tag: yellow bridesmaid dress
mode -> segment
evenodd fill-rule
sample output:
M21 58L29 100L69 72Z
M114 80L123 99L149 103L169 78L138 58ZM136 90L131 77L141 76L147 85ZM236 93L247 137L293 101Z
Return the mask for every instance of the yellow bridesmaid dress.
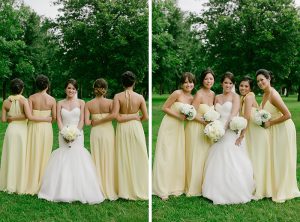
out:
M169 115L165 115L162 121L159 129L155 152L154 158L153 171L153 194L158 196L162 198L166 198L170 195L174 195L178 196L184 193L185 185L185 140L184 125L184 121L178 119ZM172 110L179 113L181 107L183 103L179 102L175 102L171 107Z
M27 120L20 121L13 121L9 123L7 128L5 134L3 145L1 162L0 177L0 191L6 191L10 193L14 193L15 192L21 194L25 193L26 180L25 173L26 146L27 140ZM18 116L25 113L20 109L19 99L24 98L22 95L8 97L12 102L10 109L7 115L11 117Z
M47 164L51 154L53 142L53 133L52 124L49 122L39 122L29 121L28 126L27 146L26 163L26 176L28 180L26 188L26 193L34 195L38 193L40 189L42 177L43 177L45 168ZM51 110L33 110L33 116L47 117L51 116Z
M90 140L91 152L92 158L96 166L97 171L100 181L101 189L105 198L111 200L115 200L119 197L117 195L116 172L116 168L115 145L115 134L113 126L111 121L106 122L96 126L92 127L90 135ZM110 113L103 113L101 114L92 114L92 120L99 120L105 118Z
M272 161L272 200L276 202L280 202L300 196L299 190L297 186L296 170L297 156L296 133L295 125L291 119L289 119L281 123L271 126L268 130L270 134L271 155ZM276 119L283 114L273 105L267 100L267 101L263 109L264 109L271 113L271 120Z
M118 183L118 197L131 200L148 200L148 157L147 152L146 141L144 132L141 121L136 120L132 120L125 122L121 123L117 123L116 132L116 157L117 161ZM128 115L126 114L120 114L123 115Z
M186 166L186 183L185 192L187 196L202 196L202 186L203 174L205 163L208 153L208 151L212 143L209 139L204 133L204 125L198 122L194 121L187 121L185 132ZM213 109L206 104L200 104L197 113L203 116L208 110Z
M251 110L250 120L248 123L248 127L245 134L245 141L249 156L253 166L253 170L255 186L255 191L254 193L255 199L261 199L267 197L271 197L272 195L271 167L270 145L268 138L268 131L264 128L258 125L253 121L255 113L257 109L253 106ZM242 100L242 107L241 109L243 115L244 113L244 105L243 100L244 102L245 96Z

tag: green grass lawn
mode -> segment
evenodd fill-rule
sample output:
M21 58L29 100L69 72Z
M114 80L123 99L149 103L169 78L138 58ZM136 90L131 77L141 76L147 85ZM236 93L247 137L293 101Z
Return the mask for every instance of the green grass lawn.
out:
M275 203L268 199L257 201L251 201L250 203L237 205L213 205L212 202L202 197L186 197L183 195L179 197L171 197L168 201L163 201L154 195L152 200L153 206L152 215L153 221L216 221L295 221L299 221L300 215L300 198L294 199L281 204ZM296 126L297 134L297 147L298 151L297 158L297 171L298 187L300 187L300 154L300 102L296 102L296 96L291 96L288 98L283 98L292 114L292 118ZM157 95L153 95L152 106L152 123L153 133L152 142L153 146L152 151L154 157L158 130L164 114L161 110L161 108L168 95L159 96ZM261 98L258 99L260 103Z
M103 203L94 205L82 204L80 202L72 203L55 203L44 200L38 199L37 196L10 194L4 192L0 192L0 221L58 221L127 221L148 221L148 201L129 201L121 199L114 201L105 200ZM5 123L0 123L0 154L2 151L3 140L7 124ZM57 124L53 124L54 138L53 148L58 148L58 131ZM85 146L89 150L89 137L90 127L85 126L84 128ZM148 122L143 122L146 138L148 138ZM2 107L2 102L0 102L0 106Z

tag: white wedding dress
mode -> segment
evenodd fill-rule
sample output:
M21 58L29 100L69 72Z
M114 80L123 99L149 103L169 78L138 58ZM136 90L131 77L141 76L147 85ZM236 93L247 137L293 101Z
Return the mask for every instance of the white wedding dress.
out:
M236 146L235 142L238 136L234 131L227 129L224 136L210 148L207 160L205 166L204 178L202 188L203 196L213 201L214 204L232 204L245 203L251 201L254 188L253 172L252 165L247 153L244 140L240 146ZM220 121L225 124L231 112L232 106L232 102L228 101L223 104L216 103L216 111L220 113L221 117Z
M100 180L97 175L95 167L90 154L84 147L84 138L82 130L81 134L74 142L70 143L71 147L64 140L60 134L59 137L59 148L53 151L43 176L41 188L38 194L38 197L51 201L58 202L69 202L78 201L85 203L94 204L102 202L104 198L100 188ZM80 108L75 108L70 111L63 108L61 109L62 121L64 126L71 125L78 125L80 117Z

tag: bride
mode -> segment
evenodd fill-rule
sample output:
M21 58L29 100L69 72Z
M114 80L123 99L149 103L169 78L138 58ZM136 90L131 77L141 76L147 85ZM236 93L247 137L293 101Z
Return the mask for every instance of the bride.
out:
M42 180L41 188L37 197L53 201L69 202L78 201L85 203L94 204L102 202L104 198L100 188L99 178L97 177L96 170L89 153L84 147L84 137L82 129L84 122L84 101L77 99L76 95L78 86L76 80L71 79L66 82L65 89L67 98L59 102L57 106L57 121L60 132L64 126L69 126L73 125L77 126L80 131L80 136L69 144L65 142L61 135L59 135L59 148L52 152L49 162Z
M220 121L223 123L226 130L224 136L216 143L211 147L205 164L204 181L202 186L203 196L213 201L214 204L230 204L245 203L251 201L254 189L253 172L251 163L247 153L244 140L239 146L237 141L238 135L233 131L228 128L231 118L238 115L240 104L239 96L236 93L232 92L234 81L234 77L232 73L226 72L221 80L223 89L223 94L216 96L215 103L215 108L221 115Z

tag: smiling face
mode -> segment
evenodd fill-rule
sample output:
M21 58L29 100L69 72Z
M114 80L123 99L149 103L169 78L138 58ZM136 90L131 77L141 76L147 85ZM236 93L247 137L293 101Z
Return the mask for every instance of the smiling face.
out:
M224 93L228 93L231 92L231 91L233 87L233 83L229 78L225 78L223 82L222 83L223 91Z
M182 85L182 90L186 92L191 92L192 91L194 87L194 83L189 81L189 80L187 77Z
M260 74L256 77L257 81L257 85L258 85L260 89L264 90L269 87L270 87L270 79L268 79L262 74Z
M68 98L73 98L77 92L76 88L70 83L69 83L66 88L65 91Z
M239 86L239 90L241 95L244 96L250 92L251 90L250 86L249 81L241 81L240 85Z
M208 89L211 89L212 85L213 87L214 81L214 77L211 73L207 73L203 81L203 86Z

